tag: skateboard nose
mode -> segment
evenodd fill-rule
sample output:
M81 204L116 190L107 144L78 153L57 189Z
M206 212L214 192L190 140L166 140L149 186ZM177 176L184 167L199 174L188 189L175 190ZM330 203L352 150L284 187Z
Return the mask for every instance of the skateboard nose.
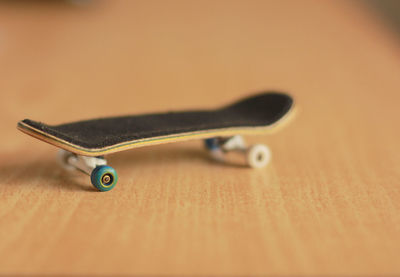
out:
M270 124L278 120L284 116L292 107L294 102L292 97L287 94L279 92L262 92L264 93L257 94L244 100L235 103L227 107L226 106L226 110L235 114L239 113L247 118L251 117L250 119L259 124Z

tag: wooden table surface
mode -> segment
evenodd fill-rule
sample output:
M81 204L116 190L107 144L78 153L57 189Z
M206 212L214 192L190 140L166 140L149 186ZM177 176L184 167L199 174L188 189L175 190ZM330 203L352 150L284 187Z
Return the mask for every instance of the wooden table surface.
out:
M400 274L400 92L400 42L373 14L355 2L325 1L142 1L102 1L84 5L45 1L5 1L0 4L0 115L2 119L0 142L0 274L47 274L210 275L346 275ZM87 118L157 111L215 107L264 89L288 91L295 97L301 110L296 119L275 135L247 137L248 142L268 143L273 152L273 162L267 169L255 170L236 165L225 165L212 162L199 141L195 141L144 148L110 155L108 161L119 173L119 183L113 191L105 193L95 192L86 175L65 173L55 162L56 148L28 137L16 130L16 122L26 117L55 124Z

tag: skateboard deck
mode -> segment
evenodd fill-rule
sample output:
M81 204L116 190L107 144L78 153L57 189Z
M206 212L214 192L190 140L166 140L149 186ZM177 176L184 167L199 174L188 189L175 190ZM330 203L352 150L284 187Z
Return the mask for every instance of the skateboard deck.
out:
M100 156L138 147L197 138L204 138L253 133L259 131L270 131L281 121L288 117L289 112L293 109L293 99L287 94L272 92L255 95L218 109L173 112L102 118L75 122L58 125L48 125L44 123L28 119L18 122L18 129L27 134L73 153L89 156Z

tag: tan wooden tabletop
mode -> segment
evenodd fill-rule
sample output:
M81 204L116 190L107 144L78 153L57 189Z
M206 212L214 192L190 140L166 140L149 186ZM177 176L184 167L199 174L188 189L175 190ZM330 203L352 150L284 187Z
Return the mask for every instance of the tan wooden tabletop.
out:
M325 1L102 1L81 5L47 1L0 2L0 111L1 125L0 148L0 274L43 274L214 275L255 275L358 274L400 274L400 45L395 36L370 12L355 2ZM211 161L199 141L162 145L123 152L108 156L108 161L119 173L119 182L115 189L106 193L95 192L85 174L64 172L55 162L56 148L31 138L16 130L17 120L29 118L55 124L95 117L158 111L216 107L266 88L291 92L301 109L296 119L275 135L247 137L248 142L268 143L273 152L273 163L265 169L255 170L240 166L219 164Z

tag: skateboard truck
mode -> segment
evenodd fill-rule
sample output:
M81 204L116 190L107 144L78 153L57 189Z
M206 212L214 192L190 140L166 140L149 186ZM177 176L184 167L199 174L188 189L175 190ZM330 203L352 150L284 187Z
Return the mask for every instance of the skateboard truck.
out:
M101 191L107 191L112 189L116 185L118 178L116 171L112 167L108 166L105 158L100 156L98 157L92 157L75 154L62 149L60 149L57 155L57 159L61 166L68 171L77 170L82 172L90 176L92 184ZM239 151L246 157L247 163L251 168L260 168L266 166L269 162L271 158L271 153L268 147L262 144L257 144L247 147L243 137L239 135L226 138L220 137L205 139L204 142L212 157L217 161L224 162L225 158L225 153L232 151Z
M271 159L271 152L269 148L265 145L261 144L257 144L247 147L246 143L241 135L236 135L231 137L225 138L221 137L205 139L205 145L214 159L221 162L225 161L225 153L232 151L237 151L241 152L245 155L247 163L250 167L255 168L259 168L263 167L267 165Z
M78 170L90 176L92 184L101 191L107 191L112 189L116 185L118 178L116 171L111 167L107 165L106 159L103 157L92 157L80 155L75 154L62 149L60 149L57 155L57 159L61 166L65 169L69 171Z

